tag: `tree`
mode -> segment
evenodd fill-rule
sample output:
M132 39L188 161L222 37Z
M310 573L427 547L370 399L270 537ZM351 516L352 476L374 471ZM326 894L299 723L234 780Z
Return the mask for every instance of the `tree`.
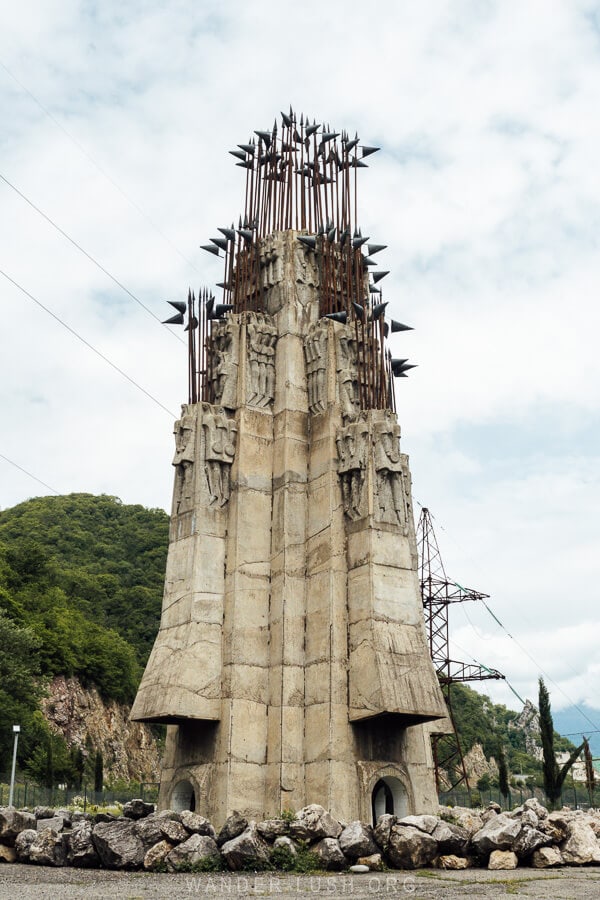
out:
M593 798L595 786L595 771L593 765L593 759L588 739L584 735L583 739L586 780L586 787L589 795L590 805L593 805Z
M505 753L503 748L500 744L497 751L498 761L498 772L499 788L500 792L507 802L510 802L510 793L508 775L508 771Z
M52 790L54 783L53 745L51 737L49 735L46 748L46 754L44 778L44 784L48 789Z
M21 736L18 747L18 761L20 765L30 751L30 743L37 738L37 729L33 720L43 688L39 678L39 640L30 628L24 627L11 620L4 610L0 609L0 771L8 771L11 763L13 744L12 726L18 723L21 727Z
M572 766L584 748L584 742L573 751L561 768L556 761L554 746L554 731L549 694L541 676L539 682L539 711L540 733L543 755L543 772L544 788L549 805L553 810L561 794L563 783Z
M480 792L483 791L489 791L491 786L490 773L486 772L477 780L477 788Z
M81 790L83 781L85 762L82 747L74 745L71 749L70 755L71 759L72 776L71 780L73 785L77 790Z
M101 792L103 788L103 757L101 751L96 751L95 757L94 778L94 792Z

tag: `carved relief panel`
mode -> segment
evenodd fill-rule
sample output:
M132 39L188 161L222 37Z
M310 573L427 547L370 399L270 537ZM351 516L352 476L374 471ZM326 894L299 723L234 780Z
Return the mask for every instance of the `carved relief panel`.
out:
M369 447L369 425L361 419L338 430L336 442L338 456L338 472L340 476L344 512L352 520L360 518L367 514L364 486Z
M237 383L239 356L239 329L237 321L231 317L225 320L213 322L208 348L208 369L211 391L210 395L214 398L215 403L226 408L232 409L236 407L237 393Z
M181 418L175 422L174 428L175 442L175 453L172 464L176 467L173 507L173 514L176 516L193 509L194 501L194 473L196 422L196 415L190 411L193 408L184 403Z
M376 521L399 525L407 534L411 513L411 488L407 456L400 452L400 427L394 415L390 413L381 418L379 413L374 419L372 413L362 412L356 420L338 430L336 440L338 463L337 467L340 478L344 512L352 521L367 515L369 511L368 492L365 487L368 471L372 472L369 481L373 496L372 513Z
M403 460L400 450L400 425L389 416L386 420L374 423L373 441L374 451L375 486L375 518L379 521L399 524L405 528L407 521L406 517Z
M202 423L204 432L204 466L208 488L210 506L224 507L230 496L230 480L231 466L234 460L237 431L235 421L227 416L224 410L217 410L207 405L204 409L203 419Z
M270 316L259 313L248 313L247 318L247 354L248 366L246 399L248 404L264 408L269 406L273 401L275 384L275 347L277 339L277 330Z
M304 343L306 365L309 413L314 414L327 410L327 362L328 340L328 326L321 319L311 327Z
M336 355L337 361L336 366L342 415L346 418L353 418L357 416L360 410L359 393L359 382L357 360L357 347L355 331L349 327L337 327L336 332Z

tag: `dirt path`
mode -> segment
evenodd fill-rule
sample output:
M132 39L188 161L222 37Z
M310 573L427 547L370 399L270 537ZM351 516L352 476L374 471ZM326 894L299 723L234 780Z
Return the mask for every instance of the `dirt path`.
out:
M89 900L154 900L194 897L269 897L284 900L314 897L367 899L380 897L413 898L420 900L455 900L514 896L542 900L598 900L600 896L600 867L565 868L556 870L521 869L503 872L477 869L455 872L442 872L438 870L398 871L385 873L313 875L235 874L176 875L44 867L4 864L0 866L0 899L14 900L73 900L80 897Z

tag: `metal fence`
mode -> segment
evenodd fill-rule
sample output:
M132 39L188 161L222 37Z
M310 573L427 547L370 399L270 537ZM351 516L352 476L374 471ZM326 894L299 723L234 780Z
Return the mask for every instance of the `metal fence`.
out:
M439 793L439 804L445 806L460 806L470 808L484 807L493 801L508 810L520 805L527 799L534 797L544 806L549 806L545 793L541 788L524 787L511 788L508 798L503 797L499 790L473 790L469 792L465 790L453 790ZM557 808L567 806L574 809L600 808L600 785L596 786L591 796L583 784L578 787L574 785L563 788L559 802L555 804Z
M141 799L147 802L157 803L159 782L147 782L131 783L121 788L108 788L97 792L85 784L80 788L69 788L61 785L51 788L41 786L30 780L20 778L15 781L13 800L13 805L18 808L41 806L56 807L77 805L85 810L92 806L110 806L116 803L124 803L133 799ZM0 806L8 805L10 777L0 775Z

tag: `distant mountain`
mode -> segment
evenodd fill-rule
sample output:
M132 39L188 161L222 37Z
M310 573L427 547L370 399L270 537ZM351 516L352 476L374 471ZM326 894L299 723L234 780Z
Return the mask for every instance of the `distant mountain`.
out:
M573 706L552 713L555 729L563 735L568 736L571 741L577 745L581 743L584 734L588 738L593 757L600 758L600 709L596 709L581 703L578 708Z

